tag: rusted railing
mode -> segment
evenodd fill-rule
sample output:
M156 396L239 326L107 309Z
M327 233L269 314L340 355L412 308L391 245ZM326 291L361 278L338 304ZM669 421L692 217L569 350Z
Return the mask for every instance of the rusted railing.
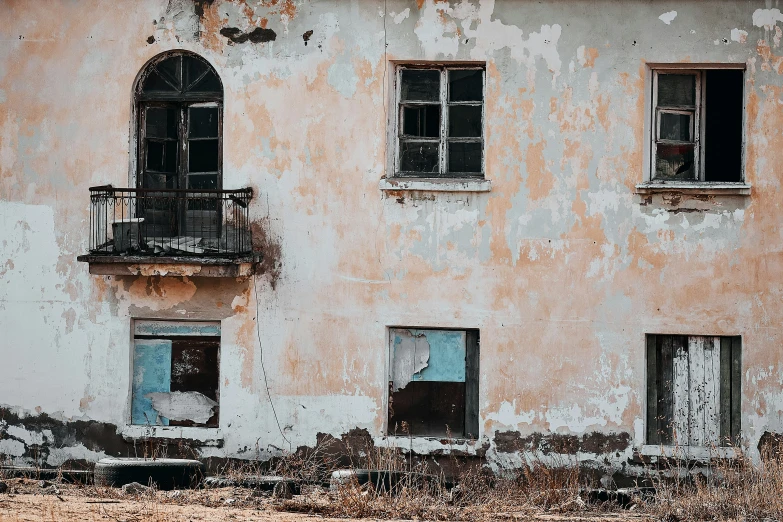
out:
M117 188L107 185L90 188L90 234L89 247L91 255L206 256L239 256L251 253L251 235L249 223L249 204L252 197L252 189L222 190L141 189Z

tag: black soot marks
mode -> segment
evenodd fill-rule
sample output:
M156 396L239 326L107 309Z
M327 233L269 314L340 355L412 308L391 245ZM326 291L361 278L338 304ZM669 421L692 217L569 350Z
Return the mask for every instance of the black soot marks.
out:
M306 47L308 43L314 32L313 30L307 30L302 36L305 45Z
M152 35L150 35L146 40L148 44L151 44L155 43L155 37Z
M276 33L272 30L258 27L249 32L244 32L237 28L227 27L220 30L221 35L229 39L230 42L235 43L243 43L247 42L256 43L263 43L276 40Z
M201 19L204 15L205 7L211 6L214 2L214 0L194 0L194 11L197 16Z

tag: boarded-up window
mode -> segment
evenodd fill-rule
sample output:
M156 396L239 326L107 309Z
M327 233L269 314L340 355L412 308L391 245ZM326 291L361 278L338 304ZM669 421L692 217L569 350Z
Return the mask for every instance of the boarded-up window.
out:
M647 335L647 444L657 444L691 446L719 446L737 442L740 434L740 419L741 337L688 336L680 335Z
M476 438L478 434L478 390L479 336L477 330L444 330L401 328L391 328L390 333L390 362L388 428L389 434L429 436L451 436Z
M399 176L430 177L483 177L483 147L484 69L476 66L432 66L424 67L402 66L398 67L397 82L398 110L397 121L397 172Z
M219 366L220 322L141 321L134 324L134 343L131 424L139 425L188 426L217 427L219 415Z
M652 181L663 181L741 182L742 176L743 98L744 71L740 69L709 69L705 70L655 70L653 78L653 92Z

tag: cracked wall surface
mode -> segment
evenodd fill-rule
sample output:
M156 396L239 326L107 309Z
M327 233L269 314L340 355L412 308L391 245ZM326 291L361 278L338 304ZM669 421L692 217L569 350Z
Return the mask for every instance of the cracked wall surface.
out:
M499 465L515 465L546 441L567 437L580 460L619 466L645 441L645 333L743 336L742 430L751 451L766 432L783 432L781 274L783 270L780 191L783 156L783 16L777 1L698 2L694 1L416 1L308 2L301 0L143 2L10 2L3 5L0 57L0 375L0 452L15 463L30 463L33 447L51 439L46 465L128 451L113 440L130 419L132 318L221 321L219 434L223 446L203 446L201 456L252 458L315 443L318 433L341 434L361 428L380 440L385 432L389 326L481 330L480 439L471 447ZM131 88L148 60L171 48L193 51L212 63L224 85L223 186L254 188L249 217L266 257L256 278L210 279L193 275L93 276L75 257L87 251L89 218L88 187L110 183L121 187L134 183L135 129ZM648 63L745 63L745 178L752 186L751 196L636 194L635 185L643 181ZM389 126L394 61L485 61L485 156L491 192L379 191L378 180L391 173ZM33 421L43 415L62 426L93 421L107 427L105 447L75 430L42 428ZM416 440L419 451L438 451L438 441ZM265 385L265 375L280 425L276 424Z

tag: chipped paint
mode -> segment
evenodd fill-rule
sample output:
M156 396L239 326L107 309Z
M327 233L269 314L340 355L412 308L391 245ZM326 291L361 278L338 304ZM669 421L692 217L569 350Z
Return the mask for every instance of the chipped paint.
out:
M133 410L133 320L220 322L219 437L212 431L197 440L221 440L197 449L202 456L267 458L284 448L316 444L318 433L341 434L363 429L380 444L386 433L390 326L481 330L480 440L459 447L485 456L497 470L542 453L541 436L554 460L559 436L578 438L575 459L621 467L645 441L645 332L743 336L743 435L752 453L765 433L783 433L783 411L779 276L783 246L779 199L783 150L781 11L733 2L678 1L676 14L657 3L634 3L632 16L609 1L517 4L499 0L331 3L141 0L126 8L89 0L83 3L12 3L4 12L0 58L0 350L0 395L7 410L0 428L0 452L18 463L32 463L37 445L53 448L42 460L49 465L129 451L119 434L128 432ZM135 118L130 94L139 71L152 58L173 48L193 51L212 63L224 85L223 186L254 188L251 216L255 252L263 257L254 276L207 278L208 265L131 264L123 273L96 275L75 260L88 245L88 186L132 184ZM745 172L751 195L637 194L634 187L644 179L648 63L745 63ZM486 64L485 149L487 183L461 191L386 181L394 144L388 135L395 61L479 61ZM410 444L420 452L447 451L449 445L419 437ZM31 92L30 78L49 79ZM101 118L85 117L88 106Z
M673 10L662 14L658 17L661 21L667 25L670 25L673 20L677 17L678 12Z

